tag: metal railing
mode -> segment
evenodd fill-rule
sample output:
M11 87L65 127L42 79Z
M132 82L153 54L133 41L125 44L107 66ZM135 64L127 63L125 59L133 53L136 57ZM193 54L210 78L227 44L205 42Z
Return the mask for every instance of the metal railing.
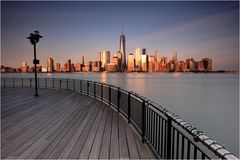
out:
M38 87L43 88L63 90L68 90L87 95L95 98L107 104L116 110L120 114L127 119L128 123L132 125L141 136L143 142L147 144L156 158L169 159L210 159L214 158L231 159L238 159L238 158L215 141L208 137L201 131L192 126L187 122L183 120L175 114L168 111L168 110L144 97L137 94L112 85L85 80L71 79L39 78L38 81ZM34 87L34 78L1 78L1 87Z

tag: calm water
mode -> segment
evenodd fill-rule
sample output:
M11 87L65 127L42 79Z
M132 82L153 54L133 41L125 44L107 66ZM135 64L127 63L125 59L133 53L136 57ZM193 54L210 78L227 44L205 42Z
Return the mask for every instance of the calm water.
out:
M184 73L110 73L59 73L49 74L41 73L38 77L68 78L92 80L93 81L98 81L111 84L122 87L122 88L133 91L147 97L153 101L159 104L182 117L182 118L206 133L210 137L214 139L221 144L223 144L233 153L238 156L239 154L239 82L239 74L206 74ZM2 77L33 77L33 74L29 74L15 73L11 74L7 73L8 74L2 74Z

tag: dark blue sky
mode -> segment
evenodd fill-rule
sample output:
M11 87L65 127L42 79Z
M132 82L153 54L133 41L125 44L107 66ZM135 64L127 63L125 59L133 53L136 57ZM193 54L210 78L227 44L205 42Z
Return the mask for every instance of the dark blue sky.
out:
M40 59L41 65L46 66L46 58L51 57L57 62L63 63L69 58L75 63L81 62L82 54L89 60L96 60L98 51L105 49L111 51L111 56L118 50L119 38L123 26L126 37L127 53L134 52L136 47L147 48L147 53L152 55L156 48L161 56L165 56L172 57L172 51L177 50L179 59L184 60L190 56L198 60L205 57L213 58L214 69L238 69L239 19L239 2L45 2L1 2L2 44L2 64L16 67L20 66L23 61L27 61L30 65L32 62L33 50L26 38L30 32L38 29L43 36L38 45L38 58Z

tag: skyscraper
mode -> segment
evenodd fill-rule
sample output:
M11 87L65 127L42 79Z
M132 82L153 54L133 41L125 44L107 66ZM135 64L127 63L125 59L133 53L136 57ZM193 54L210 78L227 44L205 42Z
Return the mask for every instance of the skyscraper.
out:
M28 72L29 71L29 67L26 62L23 62L22 65L21 70L22 68L22 72Z
M158 50L155 50L154 53L154 72L157 72L158 71L158 67L157 69L158 66L157 61L158 54Z
M197 67L196 66L197 70L198 71L204 71L204 61L198 61L197 63L196 61Z
M65 63L64 64L64 72L67 72L67 65L69 64Z
M121 64L122 62L122 54L119 50L116 54L116 55L120 61Z
M132 72L135 71L135 63L134 56L131 52L128 56L128 63L127 68L128 72Z
M203 58L202 60L204 64L204 67L205 71L212 71L212 59L210 58Z
M142 55L146 55L146 48L143 48L142 51Z
M149 58L149 64L148 62L149 66L148 70L149 68L149 72L154 72L155 70L155 64L154 57L155 59L154 55L150 55Z
M119 50L122 54L122 68L125 69L126 67L126 46L125 42L126 44L125 39L125 34L124 36L123 31L120 37L120 41Z
M56 63L56 70L57 72L61 72L61 64L60 63Z
M160 68L161 73L162 72L166 72L167 70L167 65L168 61L167 57L163 57L165 56L161 57Z
M53 72L54 70L54 62L52 58L48 58L47 63L47 72Z
M136 69L138 72L141 68L141 48L139 47L137 47L135 51L135 61Z
M120 67L121 61L120 63L121 58L120 60L116 55L114 57L113 55L112 62L112 63L116 65L117 67L117 71L121 71L120 70L121 65Z
M100 72L101 70L101 61L94 61L92 64L92 72Z
M71 71L75 72L73 71L75 71L75 67L73 63L71 65Z
M144 72L148 72L148 55L144 54L142 56L141 54L141 59L142 71Z
M80 72L81 70L81 65L82 64L78 63L76 65L75 71Z
M177 52L175 50L173 53L173 58L172 59L174 62L177 61Z
M177 58L177 52L175 50L173 53L172 63L174 67L174 69L172 70L177 71L178 69L178 65L177 61L178 63Z
M102 69L103 67L105 70L107 63L110 63L110 51L103 50L100 54L100 60L102 65Z
M66 67L67 70L65 71L70 72L72 71L71 67L72 69L71 60L69 58L67 61L67 69Z
M192 58L191 58L189 63L190 67L190 71L196 71L196 61Z
M82 65L84 65L84 56L82 56Z

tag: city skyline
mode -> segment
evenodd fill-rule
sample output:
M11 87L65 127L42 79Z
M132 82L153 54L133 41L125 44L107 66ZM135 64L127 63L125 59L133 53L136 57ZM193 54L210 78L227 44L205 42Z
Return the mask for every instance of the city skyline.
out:
M196 61L193 57L189 58L185 61L181 60L178 60L176 51L173 52L173 57L168 59L168 57L162 56L158 56L158 52L156 49L153 55L147 53L146 47L142 49L138 46L135 50L135 56L133 53L129 53L126 61L125 45L126 47L125 40L125 36L123 31L120 36L119 44L119 50L113 56L111 61L111 56L110 51L104 50L98 53L98 59L92 60L85 63L84 56L82 56L82 63L72 63L71 59L68 59L66 63L65 62L61 68L61 63L56 62L56 69L54 66L54 59L50 57L47 60L47 67L43 67L40 63L37 68L31 67L24 61L21 67L14 68L6 66L1 65L1 72L35 72L35 68L37 72L46 72L50 73L57 72L104 72L102 71L111 72L209 72L207 73L216 72L226 72L221 70L217 71L213 69L213 63L211 58L206 57Z
M126 38L126 57L131 53L135 53L136 47L147 48L147 54L152 55L156 49L159 51L159 56L164 56L171 57L174 50L178 52L179 59L185 60L192 57L196 59L201 59L205 57L211 57L214 61L214 68L217 70L238 70L238 2L70 2L1 2L2 6L2 65L19 67L24 60L30 65L33 58L32 48L26 38L31 31L38 29L43 37L38 45L37 52L37 57L42 65L46 66L46 59L50 57L54 58L55 62L64 63L69 58L73 60L73 63L80 63L83 55L86 61L97 59L97 53L105 49L110 51L112 55L118 51L119 45L119 36L123 27ZM120 15L119 11L122 6L125 10ZM178 12L178 18L174 15ZM43 14L42 10L46 11Z

